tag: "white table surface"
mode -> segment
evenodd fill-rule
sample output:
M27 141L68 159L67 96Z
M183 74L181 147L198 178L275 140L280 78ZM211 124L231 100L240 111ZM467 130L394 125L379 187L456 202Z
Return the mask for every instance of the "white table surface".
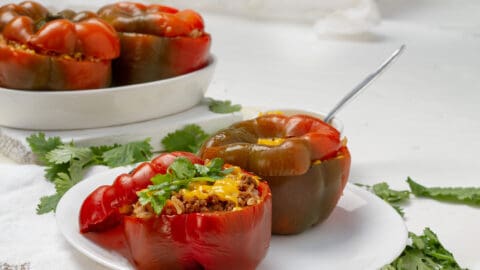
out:
M378 2L384 16L382 24L367 35L350 38L317 38L309 25L254 21L216 15L205 15L207 28L214 38L212 51L218 56L219 62L213 83L206 95L248 105L288 107L325 111L332 107L339 97L349 90L401 44L408 45L405 54L357 100L338 115L343 120L353 160L350 181L368 184L386 181L394 188L407 189L405 181L407 175L427 186L480 186L479 170L480 134L480 52L480 2L461 0L412 0L406 1L382 0ZM433 229L447 248L454 254L461 266L480 270L480 254L478 247L480 240L480 209L413 198L405 208L408 230L418 233L427 226ZM0 163L12 162L0 155Z

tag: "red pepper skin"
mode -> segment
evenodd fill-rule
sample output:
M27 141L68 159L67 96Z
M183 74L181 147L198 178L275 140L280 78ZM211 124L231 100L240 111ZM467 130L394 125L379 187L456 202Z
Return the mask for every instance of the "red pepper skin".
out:
M120 45L117 33L109 24L87 12L77 14L71 11L63 11L54 15L38 3L28 1L17 4L11 4L0 7L0 86L14 89L33 90L71 90L109 87L111 79L111 60L119 56L120 50Z
M96 62L86 61L78 61L53 57L37 54L15 49L9 46L0 38L0 86L6 88L26 90L73 90L103 88L110 85L111 73L111 65L110 61L100 61Z
M163 214L149 219L143 219L130 216L119 215L119 221L109 224L101 230L90 230L82 231L83 235L105 248L116 251L128 258L135 268L142 270L157 269L161 270L190 269L196 269L221 270L225 269L240 270L254 270L266 255L271 238L272 200L269 186L264 182L259 182L258 189L261 200L258 204L246 207L236 211L226 212L197 213L174 215ZM99 188L87 197L82 207L80 217L84 209L92 204L101 210L95 203L102 201L102 194L98 194L112 186L104 186ZM172 155L168 154L155 159L156 166L162 170L178 156L183 156L177 153ZM90 215L104 214L102 212L88 211ZM80 218L80 224L82 229L82 218ZM96 201L95 196L99 197Z
M233 212L198 213L179 215L162 215L158 218L146 219L140 219L132 217L124 217L123 223L126 240L132 253L132 261L138 269L199 269L220 270L224 269L241 270L255 269L267 252L271 236L271 195L267 184L261 183L259 187L262 193L262 203Z
M222 158L228 163L239 166L258 175L269 183L273 195L272 234L297 234L326 219L334 209L342 193L349 175L351 157L347 147L342 145L339 132L319 119L305 115L286 116L275 114L261 116L254 119L236 123L226 129L219 131L204 143L200 151L201 157L207 159L218 157ZM274 146L261 145L257 144L258 138L285 138L282 144ZM314 161L321 161L318 165Z
M145 162L137 166L132 172L119 175L111 186L101 186L91 193L84 201L80 213L79 218L80 228L81 232L94 231L102 231L110 228L120 222L121 213L119 208L133 203L137 200L136 192L145 188L151 184L150 178L158 174L164 174L169 165L173 162L175 158L180 156L188 158L195 164L203 164L203 160L191 153L185 152L174 152L161 154L150 162Z
M208 64L211 41L210 35L204 32L204 25L202 17L197 13L191 10L185 10L179 11L173 8L159 5L144 5L139 3L125 2L120 2L102 7L98 12L99 16L112 24L119 33L121 44L121 56L113 62L114 84L121 85L146 82L168 78L184 74L201 68Z

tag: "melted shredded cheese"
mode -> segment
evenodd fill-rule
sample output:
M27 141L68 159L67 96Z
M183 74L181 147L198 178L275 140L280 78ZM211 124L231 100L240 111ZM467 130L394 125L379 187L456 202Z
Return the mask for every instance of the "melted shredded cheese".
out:
M257 143L257 144L269 146L277 146L282 144L285 140L284 138L258 138Z
M258 116L269 115L284 115L284 112L283 111L275 110L271 110L273 111L260 112L259 111Z
M214 195L219 196L220 200L224 200L233 202L236 206L234 210L240 209L238 206L238 197L240 193L239 186L243 173L240 168L235 166L233 172L221 179L216 180L213 185L209 184L205 182L196 182L190 183L188 189L182 189L179 193L187 199L191 199L195 197L199 199L207 199L210 195ZM258 177L253 177L257 182L258 185Z

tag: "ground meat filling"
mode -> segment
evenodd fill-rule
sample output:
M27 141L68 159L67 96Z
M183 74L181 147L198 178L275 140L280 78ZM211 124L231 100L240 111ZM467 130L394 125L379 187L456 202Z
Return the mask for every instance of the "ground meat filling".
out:
M236 186L238 190L236 201L223 198L214 193L209 194L204 198L198 198L197 196L189 197L182 195L182 192L173 193L171 197L167 202L163 209L162 213L168 215L211 212L222 211L233 211L238 210L244 207L251 206L257 204L261 201L258 189L258 182L253 176L243 173L237 174ZM138 202L133 205L133 215L139 218L149 218L155 216L155 214L152 208L149 204L143 206Z
M200 199L196 197L191 198L187 199L183 196L178 194L172 196L170 200L172 204L167 204L164 209L164 213L168 215L187 213L200 213L204 212L227 211L232 211L235 207L235 203L231 201L225 200L221 200L221 198L216 195L210 195L205 199Z
M32 48L25 44L21 44L14 41L13 41L8 40L6 44L12 49L22 51L31 54L36 54L36 53L40 55L60 58L68 60L85 61L96 62L100 62L101 60L94 57L89 56L85 56L85 55L79 52L77 52L71 55L65 54L60 54L55 52L47 51L36 50ZM4 43L5 42L4 38L0 35L0 43Z

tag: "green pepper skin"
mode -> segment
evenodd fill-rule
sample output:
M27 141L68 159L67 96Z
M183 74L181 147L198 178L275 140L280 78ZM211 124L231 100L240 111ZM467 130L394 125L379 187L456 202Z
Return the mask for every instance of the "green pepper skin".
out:
M114 85L125 85L155 81L185 74L208 65L210 54L211 36L205 32L203 18L196 12L192 10L178 10L174 8L156 4L145 5L141 3L129 2L118 2L101 7L97 13L102 18L111 24L119 34L121 46L121 56L113 62Z
M119 33L121 48L122 52L121 56L113 61L112 65L115 85L124 85L147 82L168 78L187 73L196 70L205 66L208 62L211 39L210 35L206 34L196 38L186 37L159 37L154 35L134 33Z
M307 115L298 115L288 116L275 114L273 115L263 115L253 119L236 123L227 128L216 133L202 145L200 152L202 159L222 158L228 163L239 166L260 176L270 185L272 192L272 234L297 234L325 220L331 213L335 207L345 187L349 174L351 159L349 151L337 130L321 120ZM269 145L258 143L260 138L264 141L280 139L280 143Z
M314 165L304 175L282 176L261 176L269 185L273 194L272 199L272 233L277 234L298 234L313 226L326 220L335 208L347 182L351 161L350 153L347 148L343 148L337 158L333 158Z

